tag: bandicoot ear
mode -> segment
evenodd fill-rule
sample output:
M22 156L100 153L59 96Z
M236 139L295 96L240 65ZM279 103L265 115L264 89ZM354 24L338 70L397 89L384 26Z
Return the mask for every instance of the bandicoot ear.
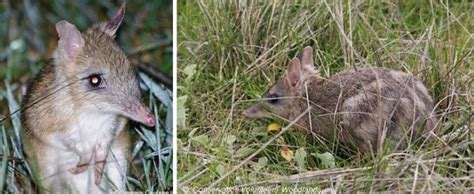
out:
M298 58L293 58L290 63L287 71L286 78L286 79L290 86L295 87L302 81L302 79L301 64Z
M308 78L316 75L317 77L319 74L319 72L314 65L313 54L313 49L309 46L308 46L304 48L300 58L302 62L302 80L304 80L308 79Z
M303 66L314 66L313 63L314 63L313 58L313 49L309 46L308 46L304 48L303 52L300 57L301 58L301 62Z
M60 58L68 60L70 60L74 58L82 47L83 47L84 41L79 30L72 24L64 20L57 22L55 26L55 27L59 37L58 46L58 50Z
M123 3L120 8L108 21L99 23L93 26L92 28L105 33L110 36L114 38L115 38L116 34L116 32L120 26L124 18L125 10L125 3Z

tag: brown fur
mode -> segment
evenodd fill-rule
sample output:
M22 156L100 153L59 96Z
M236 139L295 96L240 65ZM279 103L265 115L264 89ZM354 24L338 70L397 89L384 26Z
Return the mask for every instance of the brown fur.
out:
M150 126L154 125L154 117L142 102L138 80L124 53L114 40L115 33L123 18L124 5L111 20L95 25L81 34L74 25L61 20L56 26L60 39L52 61L46 65L31 83L22 103L22 122L25 129L25 151L28 157L29 163L36 167L35 171L39 171L38 181L48 182L43 186L56 192L68 192L72 189L77 189L82 192L96 192L100 189L93 185L91 190L84 190L81 185L74 185L80 178L91 165L95 165L96 170L95 179L97 185L102 184L102 171L106 162L114 162L113 150L121 153L116 153L120 160L125 160L124 155L129 144L128 133L125 129L128 121L127 117ZM103 81L100 87L91 86L90 76L100 74ZM62 156L69 156L61 166L55 167L51 162ZM121 174L126 172L126 165L121 165L109 164L115 166ZM123 182L114 182L122 186ZM118 179L117 172L114 176Z
M111 37L101 32L90 29L82 35L85 40L85 46L75 63L80 67L72 68L66 64L53 64L54 62L47 64L32 81L24 97L22 105L23 113L21 118L24 126L27 138L31 138L32 144L40 144L45 133L47 134L58 132L64 130L64 126L68 124L69 119L81 112L81 107L85 104L90 104L90 101L84 101L88 97L96 98L87 100L107 100L84 94L85 90L72 89L81 85L80 79L86 75L83 71L90 66L95 67L100 66L104 69L113 71L116 75L114 82L124 83L125 90L132 90L126 93L133 93L136 100L141 100L138 83L133 70L129 64L128 60L119 47ZM110 103L119 102L115 99L110 99L105 102ZM128 96L118 95L113 97L131 98ZM52 108L52 106L61 106L61 110ZM31 130L37 128L45 130ZM34 148L42 147L35 145ZM120 107L119 103L115 105Z
M430 116L433 109L433 102L422 82L414 77L405 73L381 67L372 68L350 69L340 72L326 79L320 77L318 71L309 72L305 69L313 69L312 63L301 66L302 71L301 75L300 86L293 86L286 80L294 78L285 76L270 87L263 97L267 99L276 95L281 99L274 103L270 100L266 100L243 112L245 116L256 117L265 115L261 112L269 112L291 121L295 119L308 108L308 100L311 108L311 118L304 117L298 121L299 127L305 131L310 131L330 140L334 138L342 144L365 153L377 150L380 139L393 148L404 148L411 139L420 136L425 129L433 129L435 120ZM312 49L307 46L301 57L305 60L312 59ZM287 75L294 71L289 67ZM381 133L386 130L386 139ZM291 63L298 62L298 59L293 59Z

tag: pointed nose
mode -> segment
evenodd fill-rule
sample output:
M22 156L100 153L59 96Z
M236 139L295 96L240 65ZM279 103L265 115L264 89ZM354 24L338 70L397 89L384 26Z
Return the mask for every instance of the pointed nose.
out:
M258 105L253 105L253 106L243 111L242 114L243 116L251 118L262 118L267 116L261 109L261 107L257 104Z
M246 117L250 117L251 115L252 110L248 109L244 110L241 114Z
M131 119L141 123L149 127L152 127L156 125L156 122L154 114L152 114L148 107L142 104L141 104L131 110L130 117Z
M147 124L146 125L150 127L151 127L155 126L156 122L155 123L155 118L153 117L149 117L147 120Z
M141 122L145 125L149 127L151 127L155 126L156 123L155 118L155 117L150 111L147 107L143 106L142 107L141 114L144 114L141 116L143 120Z

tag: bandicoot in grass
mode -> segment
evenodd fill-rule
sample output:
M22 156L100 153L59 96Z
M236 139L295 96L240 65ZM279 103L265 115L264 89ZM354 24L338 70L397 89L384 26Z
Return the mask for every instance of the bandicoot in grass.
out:
M412 140L416 140L424 134L425 138L434 131L436 122L433 116L433 102L426 88L421 81L405 73L381 67L375 68L363 68L346 70L336 74L327 79L321 78L313 63L313 51L312 47L306 47L299 58L292 59L284 76L271 86L263 96L262 101L245 110L243 114L248 117L265 117L269 112L287 120L292 121L301 115L306 109L310 109L307 115L296 121L296 125L304 132L313 133L322 137L326 140L332 140L339 144L344 145L367 155L372 155L382 148L383 144L387 144L392 149L405 149Z
M472 186L471 172L473 160L469 148L472 144L472 67L473 29L471 3L467 1L456 2L434 1L357 1L311 1L302 0L269 2L241 1L211 2L178 2L178 9L178 74L178 182L181 189L223 188L240 189L256 187L279 187L333 189L337 191L384 191L439 192L468 191ZM385 143L375 142L378 154L361 157L340 157L341 144L330 138L323 140L319 134L305 134L293 129L298 119L279 117L283 110L279 110L266 119L249 119L240 114L252 104L263 103L261 95L287 71L291 59L303 52L305 46L312 46L314 65L322 79L328 79L339 72L368 69L376 67L392 69L404 75L410 75L424 83L426 90L414 94L432 97L433 107L421 112L422 118L436 118L436 134L431 134L431 142L409 143L397 150L389 149ZM267 132L267 125L276 122L283 126L279 133ZM420 103L431 106L430 100L420 99ZM331 100L337 102L338 96L331 96ZM409 115L398 115L404 118L414 118ZM390 74L380 79L391 79ZM383 126L375 129L383 132ZM415 104L409 108L421 107Z

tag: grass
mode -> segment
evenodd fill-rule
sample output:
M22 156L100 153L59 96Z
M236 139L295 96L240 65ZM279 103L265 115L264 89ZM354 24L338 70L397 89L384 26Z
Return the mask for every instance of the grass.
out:
M64 19L76 25L78 29L83 30L95 22L104 20L118 9L122 1L21 1L7 1L0 3L0 60L0 120L6 119L0 123L0 193L23 193L32 190L32 179L31 168L24 158L21 141L23 131L17 111L28 82L48 61L57 44L57 37L54 25L57 21ZM129 158L129 169L127 181L127 190L134 191L171 191L173 174L172 159L172 99L171 90L164 87L142 71L139 76L143 84L144 96L151 109L155 111L158 124L155 128L146 128L137 124L130 125L131 137L131 154ZM171 76L172 70L172 1L131 1L126 4L125 20L118 32L117 41L133 62L151 64L166 76Z
M473 137L473 100L474 40L473 3L469 1L437 1L431 0L403 1L298 1L224 1L178 2L178 170L178 186L181 191L193 189L281 189L303 189L347 191L465 192L473 189L473 159L472 155ZM409 149L398 152L386 152L366 160L340 158L330 149L290 128L277 138L265 129L271 123L275 122L288 127L290 123L276 119L258 120L244 118L240 113L261 96L270 85L283 74L290 59L299 54L308 45L315 49L315 63L324 78L342 70L353 67L381 66L407 72L421 78L437 104L436 114L440 120L436 142L423 147L413 146ZM285 146L295 152L295 159L289 162L279 152Z

